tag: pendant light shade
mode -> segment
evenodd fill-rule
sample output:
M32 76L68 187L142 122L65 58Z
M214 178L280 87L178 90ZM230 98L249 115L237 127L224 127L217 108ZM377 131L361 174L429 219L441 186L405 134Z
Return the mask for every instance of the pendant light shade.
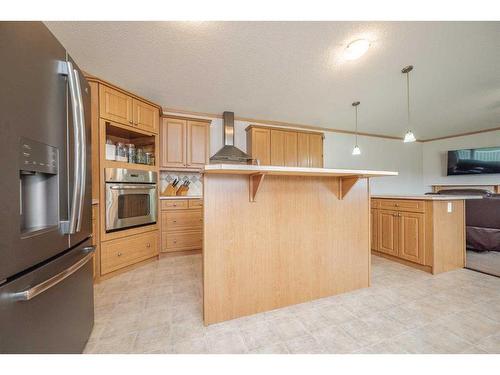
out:
M410 130L405 134L403 142L405 143L409 143L417 141L412 131Z
M409 64L409 66L404 67L401 72L406 75L407 85L407 125L408 129L404 137L403 143L409 143L414 142L416 141L416 137L411 129L410 118L410 86L409 73L413 70L413 66Z
M357 118L358 112L358 107L360 103L358 100L357 102L353 102L352 105L355 109L355 145L352 151L352 155L359 155L361 154L361 150L358 145L358 122Z

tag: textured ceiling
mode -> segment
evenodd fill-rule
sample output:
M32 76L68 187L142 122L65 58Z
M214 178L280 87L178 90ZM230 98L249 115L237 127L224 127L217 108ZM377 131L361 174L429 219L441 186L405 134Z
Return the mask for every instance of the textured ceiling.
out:
M418 139L425 139L500 126L500 22L46 22L47 26L66 47L83 69L167 107L217 114L229 109L241 117L291 122L345 130L354 130L352 101L359 100L359 131L402 137L406 126L406 82L399 70L410 63L415 66L411 79L413 127ZM348 42L360 38L371 40L371 49L356 61L343 61L342 52Z

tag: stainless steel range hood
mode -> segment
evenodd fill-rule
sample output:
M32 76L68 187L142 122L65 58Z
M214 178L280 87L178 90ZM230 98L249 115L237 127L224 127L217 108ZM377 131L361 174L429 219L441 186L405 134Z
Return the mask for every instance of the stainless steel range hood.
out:
M223 112L223 128L224 146L215 154L210 158L210 163L217 163L246 164L253 159L244 152L234 146L234 112Z

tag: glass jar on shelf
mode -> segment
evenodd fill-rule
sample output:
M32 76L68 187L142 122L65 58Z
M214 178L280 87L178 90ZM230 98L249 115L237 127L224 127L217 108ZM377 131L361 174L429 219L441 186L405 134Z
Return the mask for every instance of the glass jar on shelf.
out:
M145 159L144 150L141 148L137 148L136 153L136 162L140 164L145 164Z
M145 155L145 164L150 165L154 165L154 160L155 162L154 155L152 152L146 152Z
M117 142L116 147L116 159L117 161L126 162L128 161L127 153L127 149L124 143L121 142Z
M136 149L134 144L130 143L131 144L127 144L127 149L128 163L135 163L137 162L136 153Z

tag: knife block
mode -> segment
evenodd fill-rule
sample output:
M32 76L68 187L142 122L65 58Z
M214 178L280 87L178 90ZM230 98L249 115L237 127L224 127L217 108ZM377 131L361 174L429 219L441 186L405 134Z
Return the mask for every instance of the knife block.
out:
M170 182L163 192L162 195L169 196L176 196L176 190L172 185Z
M176 195L179 196L186 196L189 189L189 187L187 187L183 185L181 186L177 189Z

